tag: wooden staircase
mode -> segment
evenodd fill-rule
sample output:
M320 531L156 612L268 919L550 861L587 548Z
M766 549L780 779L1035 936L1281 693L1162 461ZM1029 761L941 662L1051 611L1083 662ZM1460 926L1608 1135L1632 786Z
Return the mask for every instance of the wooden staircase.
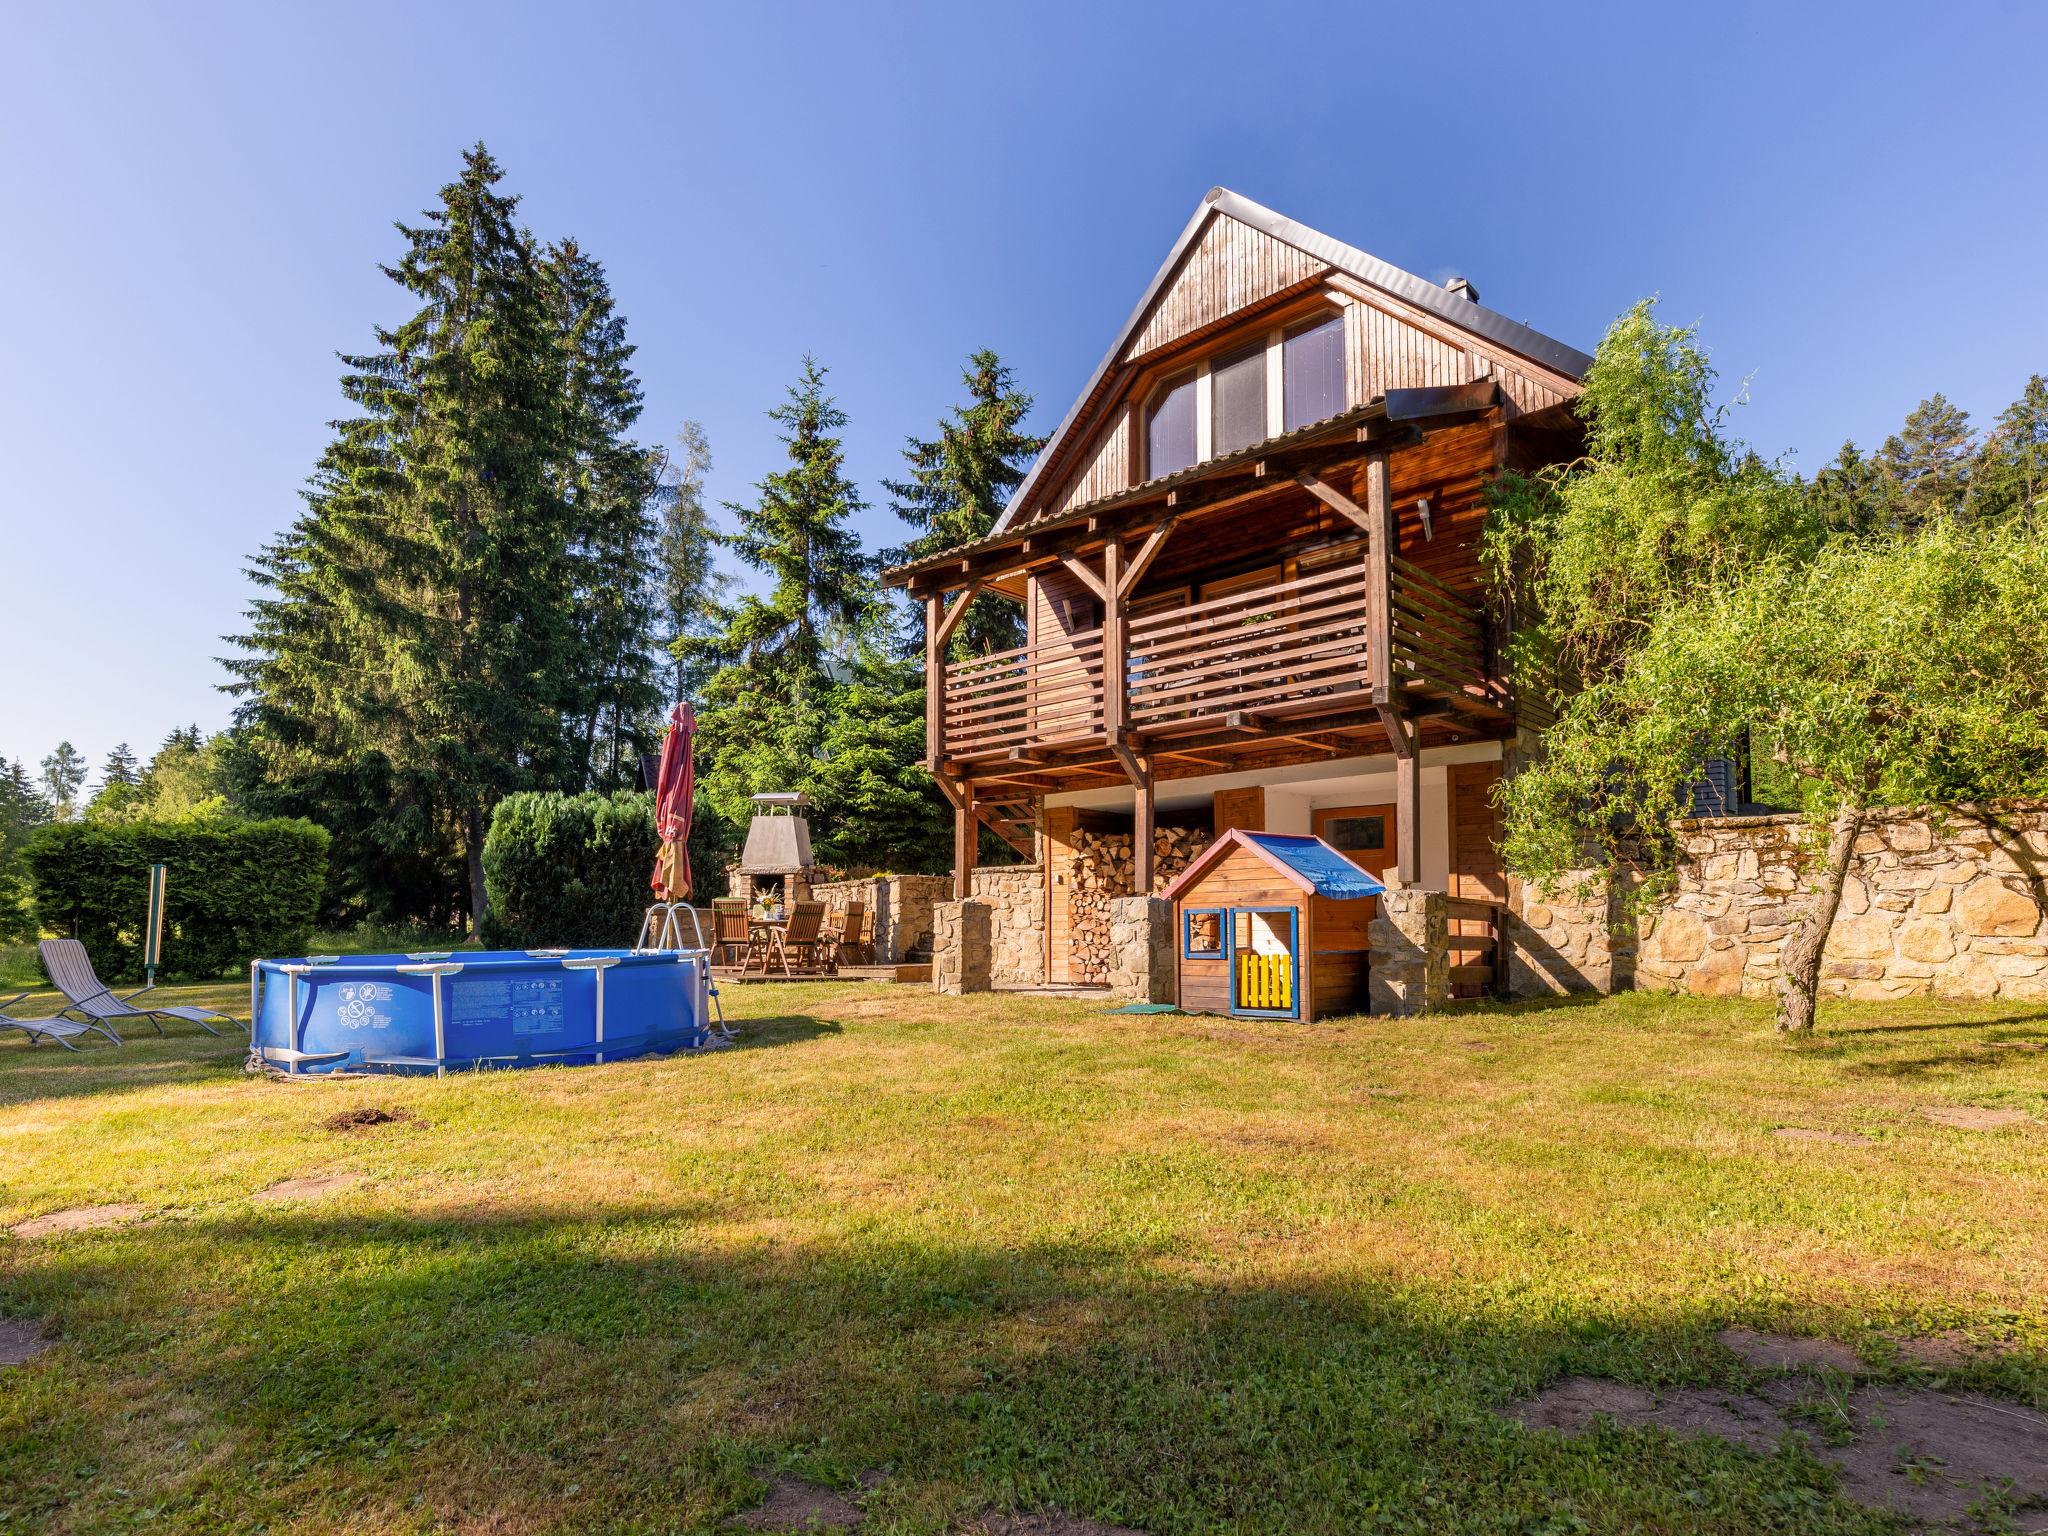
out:
M974 809L980 821L1028 861L1035 856L1036 802L1030 796L1009 799L993 798L974 801Z

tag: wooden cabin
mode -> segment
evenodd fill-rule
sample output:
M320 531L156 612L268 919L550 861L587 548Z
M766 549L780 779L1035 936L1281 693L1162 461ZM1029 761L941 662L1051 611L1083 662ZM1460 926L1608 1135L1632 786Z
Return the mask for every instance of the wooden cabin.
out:
M1369 974L1368 927L1385 886L1321 838L1231 829L1210 846L1163 893L1174 905L1178 1004L1187 1011L1312 1021L1328 1016L1366 1011Z
M1167 883L1154 861L1161 826L1213 837L1233 828L1323 838L1363 869L1484 905L1506 898L1492 790L1517 731L1547 725L1551 706L1540 679L1511 677L1504 659L1512 615L1488 594L1478 548L1492 478L1575 456L1583 440L1571 408L1588 356L1481 304L1467 281L1437 285L1219 188L1203 199L990 535L887 572L926 612L928 763L955 810L956 892L966 896L983 826L1046 867L1046 980L1059 985L1100 982L1080 929L1105 922L1100 884L1080 868L1090 839L1128 837L1130 887L1154 893ZM1000 654L954 655L951 640L971 601L988 593L1018 604L1026 643Z

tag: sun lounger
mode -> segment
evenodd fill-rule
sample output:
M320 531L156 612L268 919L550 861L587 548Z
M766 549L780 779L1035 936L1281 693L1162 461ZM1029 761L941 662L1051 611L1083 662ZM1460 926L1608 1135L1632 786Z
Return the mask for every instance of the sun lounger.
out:
M32 1046L38 1045L45 1039L53 1040L67 1050L78 1051L79 1047L70 1043L73 1038L88 1034L99 1034L116 1046L123 1043L117 1033L104 1025L50 1016L27 1019L7 1015L4 1010L29 995L23 992L0 1001L0 1025L21 1031L28 1036Z
M68 1003L59 1013L74 1015L94 1025L109 1025L121 1019L143 1018L163 1036L162 1018L173 1018L190 1022L215 1035L221 1034L208 1020L239 1024L231 1016L215 1009L184 1006L135 1006L134 999L153 989L149 986L120 998L98 980L84 946L75 939L43 940L38 946L44 969Z

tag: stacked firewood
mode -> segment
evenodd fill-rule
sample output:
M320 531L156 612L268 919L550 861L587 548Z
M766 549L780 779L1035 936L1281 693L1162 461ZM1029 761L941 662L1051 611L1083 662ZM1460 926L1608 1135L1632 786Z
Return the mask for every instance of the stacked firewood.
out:
M1082 984L1105 984L1110 968L1110 901L1134 893L1135 861L1133 838L1129 833L1095 833L1077 830L1069 863L1071 965L1075 979ZM1207 831L1195 828L1161 827L1154 834L1154 891L1163 890L1213 840Z

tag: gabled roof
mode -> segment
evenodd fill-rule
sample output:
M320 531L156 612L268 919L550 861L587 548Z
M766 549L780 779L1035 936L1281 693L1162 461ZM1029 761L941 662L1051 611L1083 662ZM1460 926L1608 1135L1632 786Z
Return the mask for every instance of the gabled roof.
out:
M1592 363L1588 354L1280 214L1220 186L1206 194L1107 351L991 531L996 534L1008 531L1038 486L1040 476L1096 402L1097 392L1144 324L1155 301L1172 280L1184 258L1213 220L1224 215L1301 251L1335 269L1516 354L1577 379Z
M1385 886L1319 837L1231 829L1215 841L1161 894L1164 899L1177 900L1234 849L1243 848L1257 855L1300 892L1345 900L1383 895Z

